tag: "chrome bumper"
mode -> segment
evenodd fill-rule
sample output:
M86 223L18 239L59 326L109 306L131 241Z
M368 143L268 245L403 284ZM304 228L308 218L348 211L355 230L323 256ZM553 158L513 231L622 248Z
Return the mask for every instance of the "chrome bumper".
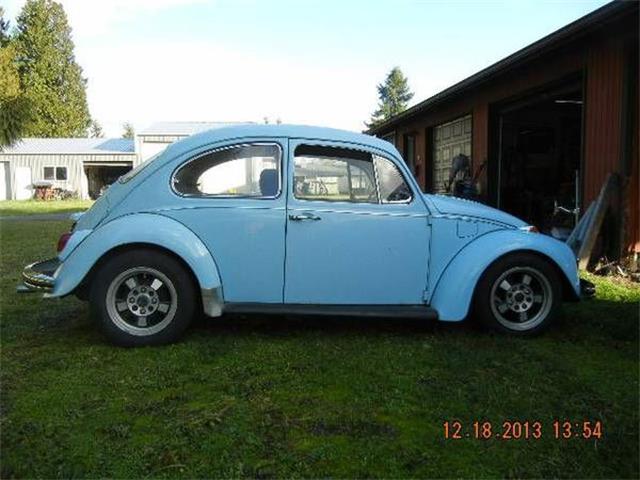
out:
M22 273L22 277L23 283L16 288L18 293L41 292L49 292L53 290L54 284L54 274L61 263L57 257L51 259L31 264L25 267Z

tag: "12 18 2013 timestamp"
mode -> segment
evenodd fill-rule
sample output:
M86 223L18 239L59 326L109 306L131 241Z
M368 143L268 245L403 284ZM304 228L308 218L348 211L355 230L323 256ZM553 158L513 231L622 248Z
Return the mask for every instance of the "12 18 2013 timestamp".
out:
M473 421L467 424L457 420L443 421L443 433L445 439L456 440L466 438L484 440L494 439L505 440L536 440L546 437L569 440L574 438L591 439L601 439L603 435L602 421L596 420L584 420L580 421L560 420L553 420L546 428L542 421L516 420L507 420L496 423L489 421Z

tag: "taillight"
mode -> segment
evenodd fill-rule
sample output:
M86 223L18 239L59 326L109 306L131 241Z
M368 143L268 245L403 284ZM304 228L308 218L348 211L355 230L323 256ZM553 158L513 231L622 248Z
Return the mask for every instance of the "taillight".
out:
M71 232L64 232L59 238L57 244L57 252L60 253L65 247L68 242L68 241L72 234Z

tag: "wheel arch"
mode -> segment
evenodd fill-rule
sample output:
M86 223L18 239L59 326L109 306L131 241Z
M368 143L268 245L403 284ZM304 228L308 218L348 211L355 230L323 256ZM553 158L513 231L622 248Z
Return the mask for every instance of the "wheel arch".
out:
M536 250L523 249L508 252L501 255L488 264L478 279L474 287L472 298L475 298L479 282L488 269L496 263L510 256L521 254L530 254L546 262L555 272L560 282L564 301L568 301L577 300L578 298L573 288L566 275L552 258L546 254Z
M564 300L576 300L579 296L579 281L574 254L565 244L547 236L515 230L508 230L489 233L480 237L463 248L449 263L437 281L430 299L430 305L438 311L439 318L446 321L461 321L468 315L479 282L482 276L491 265L507 256L522 253L532 254L545 261L555 270L561 282ZM461 282L461 277L466 280Z
M216 263L212 255L198 236L180 222L162 215L146 214L127 215L113 220L91 232L65 258L56 274L54 289L50 296L57 297L64 296L87 287L98 268L115 255L124 251L137 248L153 249L166 253L179 260L195 281L205 302L205 295L209 301L214 293L217 299L222 300L222 283Z
M173 251L163 246L157 244L142 242L133 242L116 246L106 252L98 259L75 289L70 293L75 294L84 299L88 298L88 290L97 272L111 259L121 254L136 250L152 250L170 256L180 264L190 276L194 286L200 295L199 283L193 268L181 257Z

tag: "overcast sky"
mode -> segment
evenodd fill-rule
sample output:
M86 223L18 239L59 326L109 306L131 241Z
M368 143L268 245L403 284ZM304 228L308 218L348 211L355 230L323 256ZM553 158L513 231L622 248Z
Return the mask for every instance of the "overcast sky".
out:
M263 116L287 122L329 126L361 131L377 103L376 84L383 80L387 71L397 64L404 71L415 94L414 103L424 99L608 2L600 0L540 1L381 1L321 0L317 1L147 0L62 0L73 31L77 58L88 81L88 97L91 114L102 124L108 136L120 136L122 123L129 120L138 129L161 120L262 121ZM1 0L13 21L25 0Z

